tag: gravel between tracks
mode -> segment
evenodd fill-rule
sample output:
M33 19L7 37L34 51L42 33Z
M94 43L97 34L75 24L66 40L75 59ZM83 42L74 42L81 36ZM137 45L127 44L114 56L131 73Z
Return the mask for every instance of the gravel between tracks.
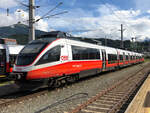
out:
M41 112L44 113L63 113L63 111L67 111L78 105L76 104L80 104L86 101L89 97L93 96L97 93L108 87L109 87L116 82L128 76L132 73L142 68L142 66L146 65L149 62L137 65L136 65L126 68L117 71L111 72L103 73L97 76L85 79L71 85L66 86L62 88L56 89L55 89L44 95L34 98L17 103L13 105L10 105L6 107L0 108L0 113L34 113L44 108L46 109ZM66 102L57 106L50 108L47 109L48 106L51 105L56 102L71 96L72 95L77 94L79 93L88 93L88 97L83 98L78 98L74 100ZM76 97L80 97L78 96L76 96ZM80 96L81 97L81 94Z

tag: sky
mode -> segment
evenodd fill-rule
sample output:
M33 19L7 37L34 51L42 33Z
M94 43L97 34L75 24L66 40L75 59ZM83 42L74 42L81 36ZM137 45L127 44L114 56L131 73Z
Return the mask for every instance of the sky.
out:
M64 11L68 11L68 13L63 14L59 15L49 18L44 18L39 21L35 23L36 29L47 31L59 30L67 32L76 36L79 36L93 38L105 38L116 39L120 40L120 34L121 24L123 24L124 32L124 40L131 40L132 37L136 37L136 40L139 41L146 40L144 39L150 38L150 10L149 3L150 5L150 0L61 0L63 1L57 0L35 0L35 4L36 6L40 6L40 8L36 8L35 13L35 20L39 19L40 18L50 10L54 8L55 6L61 2L63 2L64 3L47 15L47 16L59 13ZM3 26L7 26L15 24L19 22L23 23L28 25L28 7L25 6L28 5L28 0L0 0L0 27ZM9 8L9 14L8 16L5 9ZM22 4L26 4L27 5L22 5Z

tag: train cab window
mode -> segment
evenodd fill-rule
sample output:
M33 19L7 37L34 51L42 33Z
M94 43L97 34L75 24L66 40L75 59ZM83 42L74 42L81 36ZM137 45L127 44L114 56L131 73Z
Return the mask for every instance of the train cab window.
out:
M10 54L12 55L8 56L10 57L9 61L10 59L10 67L13 67L13 64L15 64L15 62L17 55Z
M57 46L51 49L43 55L41 59L38 61L36 65L40 65L41 64L53 62L61 60L60 59L61 47L59 46Z
M33 41L25 46L21 51L17 58L16 63L16 65L24 66L25 65L29 65L33 63L33 62L40 53L48 44L47 42L43 42L36 40Z

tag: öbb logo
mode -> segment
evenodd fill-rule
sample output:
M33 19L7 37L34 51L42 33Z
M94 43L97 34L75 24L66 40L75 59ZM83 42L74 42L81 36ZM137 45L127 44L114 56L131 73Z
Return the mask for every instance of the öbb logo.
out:
M63 61L68 60L68 56L61 56L61 60Z

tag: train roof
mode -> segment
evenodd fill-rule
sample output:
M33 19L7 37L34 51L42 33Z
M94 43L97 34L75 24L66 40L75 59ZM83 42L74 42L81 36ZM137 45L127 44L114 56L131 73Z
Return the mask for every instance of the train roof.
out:
M129 53L132 54L140 54L138 53L126 50L115 48L105 46L99 45L99 41L97 40L90 39L88 38L78 37L74 37L70 35L67 34L67 33L59 31L51 31L53 32L49 32L44 35L40 35L42 36L38 37L38 41L41 41L50 43L57 39L61 39L59 38L64 39L68 39L74 41L78 41L79 43L79 41L83 43L83 44L85 43L86 45L86 43L90 44L97 45L102 48L104 49L108 49L106 50L110 53L115 53L113 52L117 49L122 55L124 51L126 55L127 54Z
M65 32L57 31L52 31L50 32L49 32L45 34L38 37L37 39L40 39L44 41L48 41L48 42L55 39L55 40L59 38L64 38L78 41L90 43L100 45L100 41L95 39L86 38L82 37L76 37L72 36L69 34Z
M4 48L3 44L0 44L0 49L4 49Z

